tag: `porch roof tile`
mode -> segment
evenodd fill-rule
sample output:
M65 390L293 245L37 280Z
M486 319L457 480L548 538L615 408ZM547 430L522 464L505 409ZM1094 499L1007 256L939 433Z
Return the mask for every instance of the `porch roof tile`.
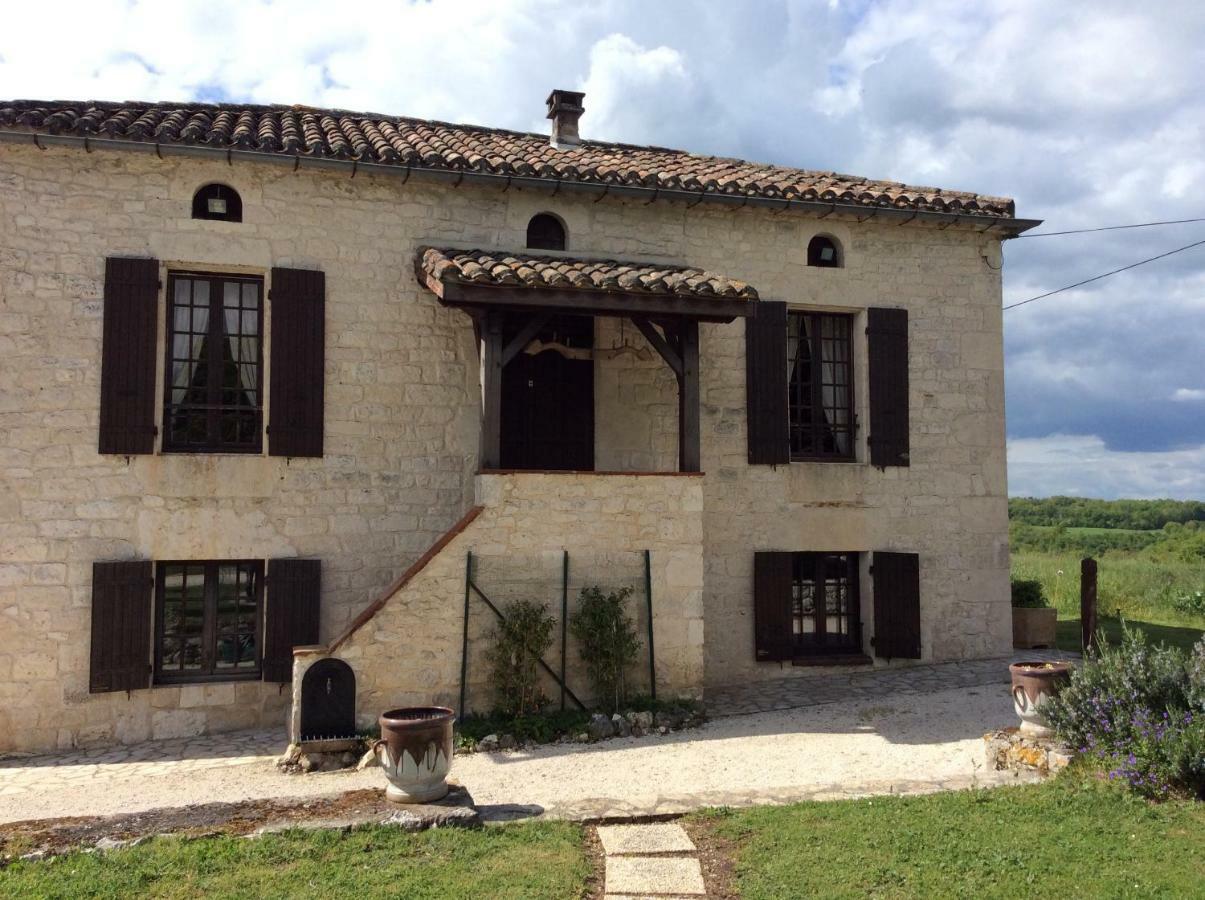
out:
M452 283L481 287L597 291L643 295L668 295L735 300L758 300L758 292L750 284L698 268L606 259L578 259L496 251L423 248L418 253L418 267L428 278L445 284Z

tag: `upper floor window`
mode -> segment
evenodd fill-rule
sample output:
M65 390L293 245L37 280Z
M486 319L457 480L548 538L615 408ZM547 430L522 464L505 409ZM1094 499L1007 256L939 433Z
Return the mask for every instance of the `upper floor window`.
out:
M555 216L545 213L534 215L528 224L526 246L531 249L560 250L566 250L566 232L563 223Z
M821 267L842 267L843 263L839 244L833 238L818 235L812 238L808 246L808 257L807 262L808 266Z
M218 183L212 183L199 188L193 197L192 218L236 222L242 222L242 203L239 194L231 187Z
M853 410L852 315L789 311L788 316L787 355L790 452L793 459L853 458L854 415Z
M169 277L167 370L165 376L164 451L260 452L262 444L262 279L252 276L172 273Z

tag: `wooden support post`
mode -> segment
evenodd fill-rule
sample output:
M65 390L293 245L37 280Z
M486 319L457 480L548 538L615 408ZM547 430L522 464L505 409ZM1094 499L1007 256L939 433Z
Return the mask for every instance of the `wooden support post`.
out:
M480 468L485 469L501 468L501 425L502 379L504 360L503 330L504 314L491 311L485 315L483 334L484 355L483 360L483 404L480 449Z
M685 472L697 472L701 470L700 429L701 401L699 371L699 339L698 320L684 319L679 326L679 351L683 372L678 376L679 398L679 470Z
M1092 558L1084 558L1081 562L1081 630L1082 646L1085 652L1095 648L1097 633L1097 562Z

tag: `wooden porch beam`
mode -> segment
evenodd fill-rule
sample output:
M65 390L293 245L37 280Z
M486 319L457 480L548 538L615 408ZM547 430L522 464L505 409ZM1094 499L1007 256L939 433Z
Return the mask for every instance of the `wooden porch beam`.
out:
M503 338L504 313L492 311L485 315L482 329L484 350L483 379L483 404L480 446L480 468L498 468L501 464L501 418L503 357L504 353Z
M592 315L690 318L704 321L724 323L752 315L755 305L750 301L726 298L696 297L668 294L647 294L600 291L489 287L437 282L428 277L424 283L445 306L534 311L550 311L574 315Z
M631 321L671 368L677 377L681 377L683 373L682 357L674 350L654 325L646 319L638 317L629 317Z
M502 362L504 366L512 361L519 353L523 351L526 347L545 326L554 315L550 312L534 314L522 327L517 334L505 347L502 354Z

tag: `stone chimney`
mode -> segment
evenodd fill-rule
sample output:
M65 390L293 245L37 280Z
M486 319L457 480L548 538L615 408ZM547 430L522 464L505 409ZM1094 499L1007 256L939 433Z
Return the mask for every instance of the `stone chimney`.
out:
M552 120L552 125L550 142L553 147L571 147L579 144L578 121L584 110L583 101L585 93L554 89L547 98L548 113L546 117Z

